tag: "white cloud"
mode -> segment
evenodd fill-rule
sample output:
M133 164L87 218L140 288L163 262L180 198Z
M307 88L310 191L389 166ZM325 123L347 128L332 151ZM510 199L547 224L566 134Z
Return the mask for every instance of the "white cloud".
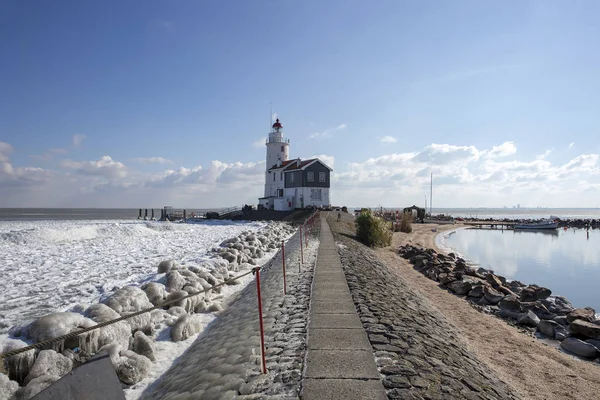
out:
M336 132L346 129L347 125L343 123L334 128L330 128L320 132L316 132L310 135L309 138L325 138L333 136Z
M547 149L544 153L536 156L537 161L538 160L542 160L546 159L546 157L554 150L552 149Z
M575 142L571 142L568 147L570 149L574 146Z
M397 142L397 139L391 136L384 136L381 140L380 139L381 143L393 143Z
M276 112L272 113L271 118L271 122L273 123L278 118L278 114L279 113Z
M87 136L83 134L75 134L72 139L72 142L73 146L77 147L81 145Z
M313 155L313 156L306 158L308 159L317 158L324 162L326 164L331 168L333 169L334 167L335 157L331 155L328 155L323 154L319 155Z
M173 161L162 157L148 157L146 158L140 157L138 158L134 158L133 161L143 164L173 164Z
M265 137L261 137L253 142L252 145L253 148L263 148L265 145Z
M70 160L64 160L61 162L61 166L66 168L75 170L78 174L103 177L109 179L122 178L127 175L127 167L122 163L114 160L109 156L104 156L96 161L92 161L78 162Z
M513 142L505 142L498 146L493 146L492 149L486 152L486 157L491 158L505 157L516 153L517 149Z

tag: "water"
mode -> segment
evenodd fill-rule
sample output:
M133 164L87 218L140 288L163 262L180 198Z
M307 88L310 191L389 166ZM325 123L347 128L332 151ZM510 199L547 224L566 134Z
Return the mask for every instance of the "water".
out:
M47 220L119 220L138 219L139 209L86 208L0 208L0 221L24 221ZM215 209L187 209L189 215L193 212L199 213L213 210ZM161 214L161 208L154 208L155 217L159 218ZM151 217L151 209L148 209L148 217ZM144 216L145 208L142 212Z
M547 231L529 231L462 229L450 234L443 239L444 244L455 250L467 259L511 280L518 280L527 284L537 284L551 289L553 294L565 296L576 307L593 306L598 312L600 305L600 230L571 229L566 230L562 229Z

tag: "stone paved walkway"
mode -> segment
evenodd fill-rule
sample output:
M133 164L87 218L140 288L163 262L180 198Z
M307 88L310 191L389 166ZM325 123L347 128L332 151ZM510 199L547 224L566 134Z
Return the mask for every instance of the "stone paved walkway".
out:
M387 399L374 359L372 348L358 316L344 274L332 232L324 216L321 221L320 244L312 289L308 333L308 350L301 397L306 400L316 399L320 400L331 399Z

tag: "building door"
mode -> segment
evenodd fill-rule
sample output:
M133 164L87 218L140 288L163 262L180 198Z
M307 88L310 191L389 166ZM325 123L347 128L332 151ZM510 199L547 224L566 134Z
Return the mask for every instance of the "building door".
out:
M296 188L294 192L294 198L293 200L294 208L299 208L298 202L299 203L298 189Z

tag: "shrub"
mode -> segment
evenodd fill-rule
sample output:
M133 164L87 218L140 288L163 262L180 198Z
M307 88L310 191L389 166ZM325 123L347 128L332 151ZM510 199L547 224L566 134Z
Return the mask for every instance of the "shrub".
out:
M402 216L401 222L400 225L400 231L406 233L410 233L412 232L412 228L413 216L412 212L404 212Z
M383 247L391 245L392 233L389 228L389 224L381 218L374 215L369 209L365 211L362 211L355 221L357 237L360 241L368 246L375 247Z

